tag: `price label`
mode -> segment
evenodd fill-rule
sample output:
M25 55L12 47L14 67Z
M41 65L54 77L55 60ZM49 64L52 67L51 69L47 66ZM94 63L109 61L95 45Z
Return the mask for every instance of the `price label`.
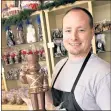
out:
M48 43L47 42L48 48L53 48L54 47L54 43L52 42Z

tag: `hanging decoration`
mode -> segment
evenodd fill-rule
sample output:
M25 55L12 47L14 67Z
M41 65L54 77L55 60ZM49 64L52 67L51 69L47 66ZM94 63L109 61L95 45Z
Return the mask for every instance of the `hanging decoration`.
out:
M47 3L45 2L39 6L39 10L48 9L52 9L54 7L58 7L62 5L65 5L69 3L73 3L78 0L48 0L50 1L47 0Z
M19 14L21 10L21 9L17 7L12 7L14 8L10 7L12 8L8 8L8 10L6 10L2 11L2 18L7 18L13 15L13 16Z
M28 9L26 10L21 11L18 15L15 15L11 16L8 18L2 18L2 26L6 27L7 26L16 25L22 22L24 22L24 20L28 19L33 12L35 12L35 10L32 10Z
M21 10L19 7L15 6L14 2L6 2L8 3L4 5L6 6L2 9L2 18L7 18L13 15L13 16L18 14L22 11Z
M34 12L38 10L51 9L54 7L58 7L62 5L65 5L69 3L73 3L78 0L55 0L53 1L51 0L49 1L46 2L48 3L44 2L41 4L37 6L37 9L33 8L31 9L29 8L25 9L27 8L22 8L24 9L20 11L17 15L13 15L8 18L2 18L2 25L5 26L16 25L17 23L21 23L20 22L25 20L29 18L30 15ZM32 8L34 6L35 7L33 4Z
M26 22L27 26L27 32L26 39L27 43L30 43L38 41L36 39L35 32L35 28L34 27L28 19L27 20Z

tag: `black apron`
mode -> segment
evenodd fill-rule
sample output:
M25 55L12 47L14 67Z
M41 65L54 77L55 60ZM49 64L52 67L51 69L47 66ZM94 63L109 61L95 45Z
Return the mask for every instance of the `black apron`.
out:
M58 90L54 88L54 85L56 80L62 69L66 63L68 59L66 61L63 65L58 72L57 76L56 76L51 89L53 101L54 106L59 106L61 103L61 105L60 109L64 108L68 111L68 110L79 111L83 111L76 101L74 93L75 88L82 73L91 55L91 51L90 51L84 61L80 70L78 74L71 90L71 92L67 92Z

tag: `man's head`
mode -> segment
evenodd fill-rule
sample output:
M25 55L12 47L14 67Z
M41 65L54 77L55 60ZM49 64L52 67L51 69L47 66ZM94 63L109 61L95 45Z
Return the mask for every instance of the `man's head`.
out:
M67 50L69 54L69 58L71 56L86 56L86 55L90 49L91 47L91 41L93 37L94 33L93 26L93 18L92 16L86 9L78 7L74 7L76 8L73 8L66 13L63 19L63 41L64 45Z

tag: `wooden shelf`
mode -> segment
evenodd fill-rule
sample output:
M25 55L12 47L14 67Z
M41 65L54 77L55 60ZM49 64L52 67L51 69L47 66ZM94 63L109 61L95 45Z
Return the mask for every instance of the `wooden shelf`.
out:
M11 110L28 110L28 109L27 105L23 104L24 105L18 105L14 104L14 105L7 104L3 104L2 106L2 110L7 110L5 111L9 110L13 111Z
M105 33L103 34L110 33L111 33L111 30L105 30L107 31L98 32L94 33L97 35L98 34L102 34Z
M96 54L105 53L111 53L111 51L101 51L103 52L99 52Z
M5 65L4 63L4 68L9 67L17 67L23 64L25 62L21 62L19 63L9 64ZM41 64L45 64L46 62L46 60L39 60L40 65Z
M63 5L56 8L55 6L54 8L50 10L51 9L46 9L45 12L50 12L51 14L51 12L57 15L61 14L65 12L72 7L75 6L88 7L87 5L88 1L77 1L72 4L71 3L69 4Z
M30 48L30 45L34 45L43 46L43 42L39 41L41 42L38 42L28 43L20 44L12 46L8 47L10 46L4 47L1 48L3 49L14 48L21 47L21 48L29 46Z

